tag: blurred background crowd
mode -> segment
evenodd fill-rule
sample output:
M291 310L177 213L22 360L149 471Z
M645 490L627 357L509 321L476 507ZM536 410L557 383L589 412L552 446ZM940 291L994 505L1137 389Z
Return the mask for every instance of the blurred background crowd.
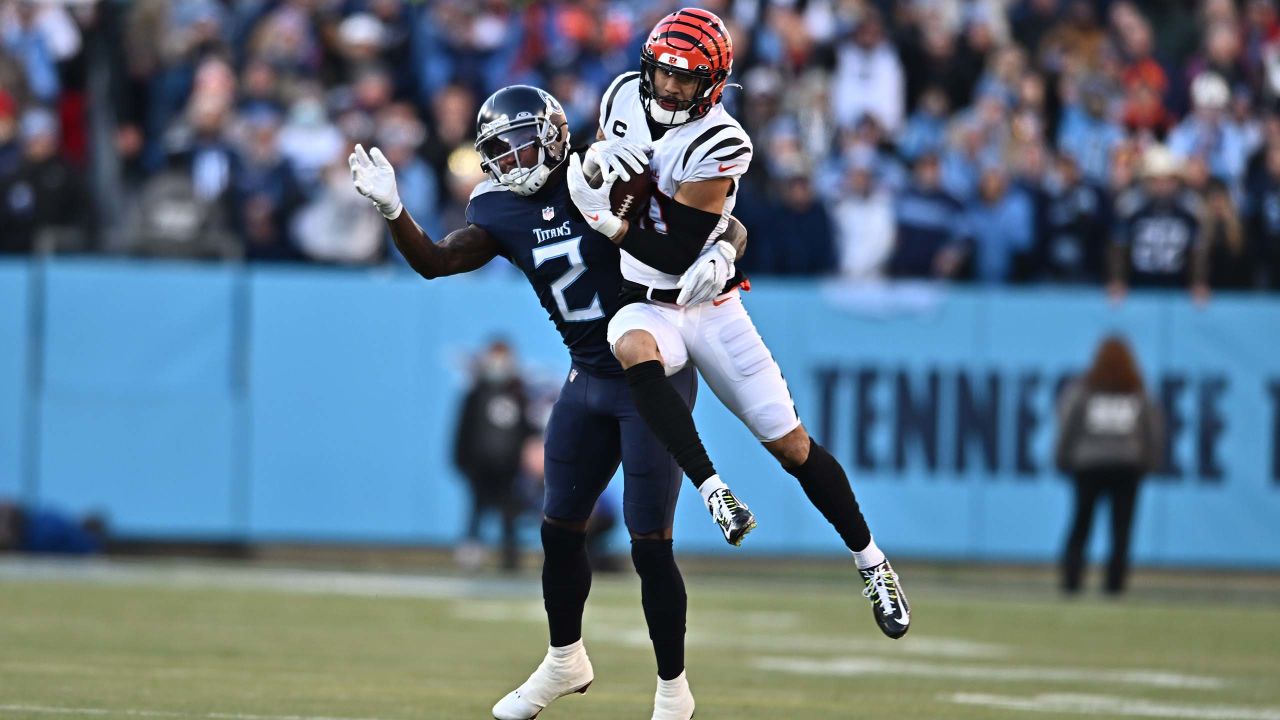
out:
M1094 284L1118 296L1131 286L1178 287L1202 299L1215 289L1280 289L1280 17L1272 0L705 0L730 25L737 52L726 103L755 139L757 160L740 188L739 215L752 234L744 269L755 275L841 276L852 279L945 278L987 284L1041 282ZM399 263L380 218L351 188L345 158L354 142L380 146L397 168L403 202L433 238L462 223L467 196L482 176L472 145L476 107L490 92L512 83L540 84L565 104L578 145L594 137L600 94L615 75L636 68L645 31L679 2L604 0L161 0L0 1L0 252L75 252L354 264Z

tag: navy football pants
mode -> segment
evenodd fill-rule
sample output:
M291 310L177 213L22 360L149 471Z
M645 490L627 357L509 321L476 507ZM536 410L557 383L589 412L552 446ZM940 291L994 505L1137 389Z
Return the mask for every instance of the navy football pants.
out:
M671 528L683 472L635 409L625 377L602 378L576 368L565 382L548 424L545 439L545 492L544 513L549 518L568 521L586 520L621 462L624 480L623 516L627 527L632 534L648 534ZM690 366L669 378L681 395L692 408L697 390L696 371Z

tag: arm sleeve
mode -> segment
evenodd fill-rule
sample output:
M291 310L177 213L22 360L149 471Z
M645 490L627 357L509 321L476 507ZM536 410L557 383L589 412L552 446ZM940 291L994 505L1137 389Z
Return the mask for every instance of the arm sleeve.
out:
M697 258L707 241L723 219L722 215L701 210L670 199L662 202L663 214L667 222L668 234L658 233L646 224L631 223L619 246L638 260L662 272L675 275L682 274Z

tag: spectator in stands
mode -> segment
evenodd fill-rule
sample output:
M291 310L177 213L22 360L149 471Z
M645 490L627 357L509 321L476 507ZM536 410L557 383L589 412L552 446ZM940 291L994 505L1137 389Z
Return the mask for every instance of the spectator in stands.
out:
M416 152L425 140L425 127L417 118L412 106L404 103L388 106L378 117L376 143L395 169L398 189L405 207L422 227L431 238L444 237L444 232L439 222L439 207L440 187L435 172ZM388 233L387 255L406 268L407 262L393 247Z
M1056 27L1059 21L1060 4L1059 0L1029 0L1017 8L1010 8L1013 16L1012 28L1014 37L1021 46L1035 55L1040 49L1042 40Z
M896 230L892 197L888 191L878 185L873 162L868 153L857 153L848 163L848 169L839 198L835 203L833 213L836 229L836 241L840 272L843 277L856 280L870 280L884 277L890 254L893 250Z
M1247 226L1251 233L1264 283L1271 288L1280 288L1280 141L1274 141L1264 147L1259 179L1255 182L1249 197Z
M340 157L334 159L323 173L319 187L308 203L299 210L293 218L291 233L295 244L309 260L319 262L346 265L369 265L383 260L386 249L384 238L387 231L383 219L378 215L360 211L367 208L368 200L356 191L350 180L350 169L346 160Z
M989 164L982 171L977 195L966 210L965 226L969 228L973 249L975 279L984 284L1003 284L1013 279L1015 272L1024 272L1033 247L1033 219L1031 202L1025 194L1018 190L1010 190L1004 169L998 164Z
M293 260L301 257L289 238L289 226L293 215L305 197L290 162L281 155L278 142L280 118L271 110L263 109L246 115L233 179L235 198L236 223L245 243L245 256L252 260Z
M1209 182L1205 202L1207 227L1205 237L1208 244L1209 286L1216 290L1244 290L1254 287L1258 266L1256 255L1246 235L1229 188L1222 180L1215 178Z
M17 170L22 158L22 148L20 138L19 107L12 94L0 86L0 181L5 180Z
M320 88L313 85L304 87L291 105L288 118L280 132L279 139L281 153L291 164L302 186L308 194L314 193L320 183L323 170L344 154L344 139L341 132L330 120Z
M1117 228L1110 256L1110 274L1109 294L1115 299L1123 298L1128 287L1189 287L1198 301L1207 298L1207 243L1204 238L1205 226L1201 201L1182 188L1179 176L1180 168L1176 157L1165 147L1155 144L1146 150L1143 159L1143 185L1124 193L1116 202Z
M85 249L90 206L80 174L59 153L59 126L53 113L42 109L30 109L23 115L21 125L23 160L12 175L0 179L0 252L11 253L48 252Z
M462 403L455 436L454 463L467 480L472 496L472 507L464 545L460 549L459 557L464 563L475 556L474 548L480 542L480 526L485 515L492 511L499 512L502 524L502 568L513 571L518 567L519 549L515 525L522 508L516 484L528 438L535 433L528 419L528 401L515 356L510 346L504 340L494 340L476 360L473 381Z
M717 3L737 42L735 73L748 92L726 91L725 104L750 131L762 158L739 186L744 222L755 209L783 207L788 184L775 181L778 169L797 162L813 169L819 202L831 215L868 210L886 196L902 201L910 176L901 168L927 152L942 158L942 184L958 201L974 201L982 168L996 162L1011 167L1010 187L1033 198L1038 273L1053 279L1083 279L1071 250L1087 216L1066 207L1094 192L1045 186L1048 142L1074 158L1084 187L1101 189L1107 206L1136 179L1135 153L1163 136L1182 161L1184 189L1209 194L1211 177L1225 179L1236 200L1248 199L1243 235L1254 264L1276 257L1260 224L1264 163L1255 149L1280 139L1280 125L1269 106L1280 93L1280 16L1267 0L1197 2L1053 0L893 3L882 2ZM206 240L231 230L239 237L229 246L282 249L279 206L251 188L278 171L244 167L241 142L224 174L206 142L200 172L180 179L168 162L192 155L192 107L220 106L222 140L270 113L282 116L277 153L296 175L301 209L324 192L323 173L354 142L377 142L389 107L403 130L425 124L426 140L397 163L415 195L436 179L436 204L419 221L461 218L472 171L450 163L470 151L477 99L512 81L551 85L570 108L578 143L593 137L596 105L609 80L633 65L643 31L670 8L663 2L512 3L508 0L407 2L400 0L246 2L135 0L126 4L96 4L92 12L32 2L0 2L0 175L12 175L22 157L18 119L32 107L48 107L62 122L61 155L79 169L92 157L90 181L109 249L136 235L120 221L145 183L148 213L167 207L166 217L133 222L145 238L188 237L164 251L224 255L225 243ZM875 193L846 198L841 191L856 175L846 158L872 149ZM83 104L100 59L111 63L112 103ZM205 197L224 175L239 206L218 213ZM83 32L89 26L116 49L105 52ZM958 272L960 254L947 251L940 264ZM1066 214L1049 223L1050 204ZM1098 10L1107 11L1108 28L1098 24ZM416 154L430 170L420 174Z
M1226 82L1217 73L1207 72L1198 76L1191 85L1194 112L1169 133L1168 144L1170 151L1183 162L1193 159L1204 164L1212 176L1221 179L1234 189L1239 187L1242 180L1248 155L1253 150L1246 145L1244 133L1227 114L1231 91Z
M992 48L992 37L981 25L976 25L959 40L953 30L938 22L927 21L906 29L904 47L907 98L916 99L927 85L938 84L946 92L949 107L955 108L964 107L970 103L974 86L985 62L986 55Z
M474 142L475 120L478 107L475 94L461 85L448 85L432 98L431 106L432 116L429 125L430 133L422 152L426 160L435 170L438 177L447 177L450 172L449 159L456 150L464 146L470 148Z
M1107 594L1118 595L1125 590L1129 566L1129 545L1139 485L1144 475L1158 469L1163 453L1164 435L1160 409L1145 391L1141 373L1127 343L1121 337L1109 337L1099 347L1088 371L1064 391L1058 407L1058 430L1055 453L1057 469L1074 477L1074 508L1062 560L1062 590L1073 595L1080 589L1097 500L1104 497L1110 502L1111 548L1104 587Z
M1236 88L1245 86L1247 79L1242 57L1241 34L1233 18L1218 20L1206 26L1204 33L1204 47L1202 53L1189 59L1186 64L1186 86L1193 94L1195 80L1206 73L1211 73L1224 80L1228 88ZM1234 15L1234 10L1228 2L1227 6Z
M261 113L283 114L286 109L282 101L279 75L271 64L261 59L251 59L245 66L241 74L240 89L240 96L237 102L237 112L249 115Z
M24 81L28 92L32 99L44 105L53 105L58 99L60 84L53 52L44 34L36 22L38 9L37 3L27 0L7 4L5 16L0 19L0 49L14 57L25 71Z
M1110 165L1113 153L1124 138L1124 129L1108 117L1108 96L1105 82L1099 78L1091 78L1080 84L1078 102L1068 102L1063 109L1062 121L1059 126L1057 140L1058 149L1072 158L1086 182L1105 188L1110 178Z
M235 223L233 180L239 159L229 139L230 96L223 93L217 80L206 89L193 95L184 121L168 133L169 153L165 171L149 180L142 193L142 214L134 234L140 252L150 255L234 257L240 254L241 244L234 235Z
M770 206L750 240L751 250L746 256L755 255L744 269L762 274L812 276L836 273L838 268L835 252L834 228L829 212L816 196L810 171L799 159L783 162L776 167L777 203Z
M869 114L892 135L900 130L905 114L904 73L896 51L886 38L882 21L877 11L870 7L864 7L862 14L853 30L850 40L839 44L836 51L836 65L832 80L831 102L835 120L839 125L851 128L865 114Z
M1280 43L1280 16L1274 3L1269 0L1249 0L1245 4L1244 25L1241 29L1243 52L1243 62L1249 84L1258 93L1274 96L1280 88L1276 86L1277 77L1270 72L1270 66L1280 59L1280 53L1276 52Z
M913 181L896 200L897 241L889 260L888 268L891 278L953 278L961 272L966 255L966 244L969 237L963 222L964 213L963 206L941 188L939 163L936 155L927 152L916 159L913 171Z
M431 101L450 84L461 84L475 96L483 97L505 84L522 48L520 15L512 11L508 0L488 0L482 3L474 3L463 0L437 0L422 13L416 32L421 97Z
M947 117L949 112L947 97L941 87L934 85L926 88L920 98L915 110L908 119L898 144L902 157L908 161L913 161L924 152L940 152L945 144Z
M1104 261L1108 247L1107 236L1110 231L1110 210L1108 197L1102 188L1085 180L1072 156L1066 152L1058 156L1055 170L1048 183L1042 232L1036 243L1036 275L1047 280L1069 283L1100 283L1104 276Z

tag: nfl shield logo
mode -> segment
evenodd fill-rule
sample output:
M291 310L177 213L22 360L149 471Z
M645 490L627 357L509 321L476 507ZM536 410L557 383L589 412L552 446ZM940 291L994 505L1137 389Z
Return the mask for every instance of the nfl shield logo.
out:
M555 211L553 207L549 206L543 209L542 214L544 221L551 221L555 215Z

